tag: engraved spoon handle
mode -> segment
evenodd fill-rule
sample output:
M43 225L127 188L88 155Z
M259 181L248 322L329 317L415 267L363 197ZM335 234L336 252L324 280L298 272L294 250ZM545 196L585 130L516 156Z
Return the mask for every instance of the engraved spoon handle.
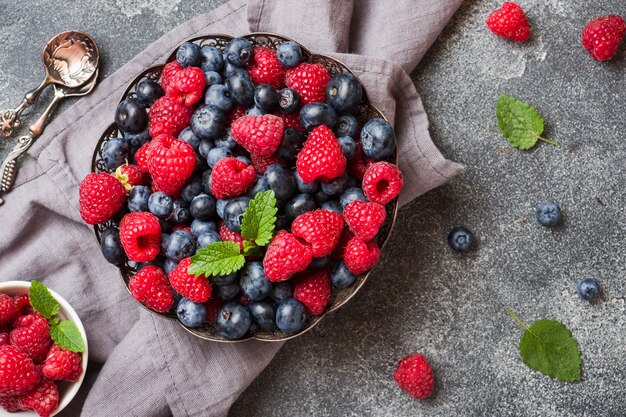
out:
M14 109L9 109L0 111L0 135L6 137L10 137L13 133L15 129L19 127L21 123L20 118L22 112L36 101L43 90L49 84L49 80L46 78L38 87L26 93L21 103Z
M19 157L29 149L34 139L31 134L20 137L17 144L9 154L0 167L0 195L4 194L10 190L14 184L17 173L16 164ZM0 206L5 202L0 196Z

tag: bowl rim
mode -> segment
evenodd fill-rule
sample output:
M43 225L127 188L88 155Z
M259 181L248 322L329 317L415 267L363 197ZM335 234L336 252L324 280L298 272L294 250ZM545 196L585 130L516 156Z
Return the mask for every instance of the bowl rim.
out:
M66 299L52 289L48 288L50 292L60 305L60 312L76 325L83 339L85 348L81 354L83 370L78 380L73 382L63 381L59 382L67 382L69 386L63 397L60 400L56 410L50 416L58 415L74 398L82 385L87 371L88 361L88 342L85 329L77 313ZM31 281L26 281L13 280L0 282L0 292L4 293L9 292L13 289L22 290L28 290L31 286ZM37 416L37 414L29 410L26 410L15 413L10 413L2 414L6 410L0 409L0 416ZM17 292L14 294L22 294L28 292Z

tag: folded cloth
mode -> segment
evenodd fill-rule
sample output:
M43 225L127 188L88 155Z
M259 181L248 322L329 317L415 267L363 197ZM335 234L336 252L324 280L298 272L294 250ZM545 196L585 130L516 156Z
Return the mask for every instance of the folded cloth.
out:
M90 170L92 152L101 134L112 121L115 108L129 81L147 67L162 63L175 47L190 37L213 33L240 35L259 30L283 34L300 42L312 51L333 55L351 67L363 81L371 100L394 124L399 145L400 166L407 181L399 202L403 204L451 179L463 170L461 166L445 159L429 138L427 116L409 75L462 0L397 0L390 2L371 0L309 0L305 2L253 0L234 0L215 10L192 19L169 32L100 84L93 94L81 100L54 120L34 145L22 163L15 187L0 210L4 226L0 230L0 280L39 279L64 296L79 313L88 334L90 350L90 383L82 388L78 398L60 415L107 416L224 416L233 402L274 356L281 344L252 341L236 344L211 343L194 338L174 322L157 317L140 308L128 294L115 268L104 260L91 228L81 220L77 204L79 183Z

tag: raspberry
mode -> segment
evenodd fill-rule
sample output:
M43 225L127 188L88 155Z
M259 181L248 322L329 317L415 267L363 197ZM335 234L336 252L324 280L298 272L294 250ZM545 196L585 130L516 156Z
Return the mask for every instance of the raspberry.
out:
M278 61L276 53L268 48L260 47L255 47L253 53L253 60L249 63L248 68L250 74L255 84L255 85L268 84L277 89L284 87L285 77L283 67Z
M617 52L626 32L626 24L621 16L615 15L608 15L590 21L585 27L582 33L582 45L596 60L601 61L610 60Z
M330 80L330 76L326 68L320 64L301 63L296 67L286 71L285 81L287 86L297 91L301 98L302 105L314 102L326 102L326 95L325 91L326 85Z
M50 328L46 319L38 313L33 314L21 317L17 322L17 327L10 332L10 344L19 348L31 357L35 363L43 362L52 343L50 336Z
M15 304L14 300L9 296L5 294L0 294L0 323L8 323L19 313L18 309Z
M192 109L182 104L177 103L175 100L167 96L163 96L154 102L149 111L149 132L151 137L155 137L161 134L166 134L176 136L188 125L192 114Z
M218 222L218 233L222 241L231 241L239 243L242 252L244 248L243 243L243 238L241 234L237 232L232 231L225 225L223 221Z
M167 84L167 88L165 90L166 95L178 103L188 106L192 106L198 102L202 97L206 86L206 79L202 70L197 67L187 67L176 72Z
M524 12L519 5L512 2L504 2L502 8L494 11L487 19L486 24L492 32L498 36L517 42L524 42L530 37L531 29Z
M344 254L345 248L348 242L354 237L354 233L347 227L345 227L342 232L338 242L336 246L331 255L333 260L338 261L342 259Z
M318 180L322 182L330 182L332 179L340 177L345 171L346 167L346 160L341 147L337 139L329 128L324 125L320 125L313 130L309 135L303 146L302 150L298 153L296 165L298 173L304 182L308 183Z
M18 347L10 345L0 346L0 396L9 396L19 395L31 391L39 383L41 376L31 358Z
M365 171L362 182L362 188L367 199L375 203L385 205L394 199L400 192L404 184L402 172L396 165L386 162L377 162L370 165Z
M294 288L294 293L293 297L303 303L306 308L308 314L319 315L323 313L331 297L331 287L330 276L327 270L314 270L302 273L297 276L297 282Z
M18 403L18 397L14 396L0 396L0 406L10 413L16 412L21 410L21 409Z
M281 118L273 115L263 115L261 116L245 116L241 117L234 122L231 127L231 133L234 140L246 149L249 153L262 157L269 157L275 153L281 143L284 130L284 123Z
M362 150L362 146L360 142L357 144L357 148L355 156L349 161L348 166L349 173L357 180L362 180L364 176L366 170L368 166L372 164L374 161L366 157Z
M57 407L59 402L59 395L57 387L54 382L44 378L38 386L34 390L22 395L18 399L18 404L20 408L34 410L40 417L49 417Z
M223 199L232 198L243 194L249 188L253 185L256 178L254 167L244 162L232 157L223 158L216 163L213 169L211 177L211 190L214 196L219 199Z
M120 241L129 259L136 262L148 262L154 260L160 252L161 234L161 228L158 220L153 214L146 212L128 213L123 217L119 227L120 233Z
M312 250L308 244L285 230L280 230L270 243L267 249L263 262L264 270L269 281L276 282L284 281L296 273L307 269L312 260Z
M32 305L31 307L29 296L28 294L21 294L14 297L14 301L15 305L20 313L23 314L29 314L33 312Z
M301 133L306 135L307 133L303 126L300 123L299 119L298 112L295 112L291 114L277 113L277 116L283 119L285 129L290 127L295 129Z
M386 218L386 212L384 206L377 203L356 200L349 204L344 209L344 218L347 224L355 235L367 242L374 239L379 229L383 224Z
M343 217L338 213L326 210L315 210L300 215L292 222L291 229L293 235L301 238L311 245L313 257L319 258L329 255L333 250L339 241L344 225Z
M242 106L236 106L228 113L227 120L228 125L232 125L232 123L241 117L245 116L246 114L246 108Z
M408 356L402 359L398 363L398 367L394 370L393 375L394 379L400 388L408 394L417 399L421 399L429 397L432 393L434 388L434 378L432 368L423 355L417 353Z
M152 142L147 142L140 147L135 153L134 157L138 168L139 168L142 173L149 173L149 161L151 153L151 146Z
M268 167L273 164L282 162L275 154L268 157L262 157L257 155L251 154L251 160L257 175L263 175Z
M79 203L81 216L86 223L91 224L97 224L102 223L110 219L123 205L126 199L126 192L121 182L113 176L107 173L99 173L101 174L90 173L82 181L79 188Z
M163 69L161 75L161 85L164 91L167 91L172 83L176 74L183 69L181 65L175 60L166 64Z
M132 277L129 283L129 287L132 297L139 302L156 311L161 312L165 312L169 310L175 302L171 292L167 278L162 270L155 266L150 265L143 268Z
M3 333L0 333L0 346L8 345L10 342L10 340L9 333L5 332L1 332Z
M380 250L375 241L367 243L358 237L353 237L347 244L344 251L344 261L350 272L356 275L363 273L369 270L378 262L380 255Z
M154 138L151 143L149 161L149 170L152 178L159 190L171 195L176 195L191 176L195 168L196 160L196 155L190 144L165 134L163 134Z
M82 373L82 358L80 354L63 349L56 344L53 344L46 357L42 370L45 377L51 380L76 381Z
M203 276L197 277L188 273L188 269L191 264L191 258L183 258L175 269L170 272L169 276L170 282L173 288L184 297L196 303L203 303L209 300L212 292L211 286L207 278Z
M205 321L210 324L215 325L216 321L216 317L218 312L222 306L223 302L218 298L211 298L206 304L206 312Z
M117 168L115 172L115 176L123 185L127 191L131 190L133 186L140 185L144 185L144 179L142 171L137 165L133 165L125 164Z

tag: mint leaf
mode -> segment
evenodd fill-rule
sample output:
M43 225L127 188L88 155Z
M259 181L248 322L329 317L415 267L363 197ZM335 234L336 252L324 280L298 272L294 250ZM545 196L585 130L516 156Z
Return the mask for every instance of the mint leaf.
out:
M53 341L58 344L62 348L74 352L84 352L84 343L80 332L75 324L67 319L50 327L50 335Z
M30 303L34 310L38 312L47 319L59 312L59 305L48 289L44 284L32 279L29 293Z
M242 236L247 239L254 242L259 246L264 246L268 244L272 237L275 225L277 209L276 206L276 199L273 189L268 191L257 193L253 200L251 200L245 212L242 220L241 229Z
M496 114L498 123L503 135L513 147L524 150L530 149L534 147L539 139L559 147L559 143L540 137L544 129L544 121L536 109L523 102L505 94L501 94L496 105Z
M191 257L191 264L188 269L189 273L197 277L202 275L209 276L215 276L228 275L242 268L245 263L245 258L240 249L239 243L230 241L218 241L198 250L196 254Z
M520 340L519 346L520 354L524 363L529 367L557 380L568 382L574 382L581 380L581 366L582 362L581 355L577 342L568 328L558 321L543 319L536 321L529 327L518 318L511 311L506 312L526 329Z
M260 248L255 244L254 243L247 240L244 240L244 247L243 252L244 256L249 257L262 257L263 254Z

